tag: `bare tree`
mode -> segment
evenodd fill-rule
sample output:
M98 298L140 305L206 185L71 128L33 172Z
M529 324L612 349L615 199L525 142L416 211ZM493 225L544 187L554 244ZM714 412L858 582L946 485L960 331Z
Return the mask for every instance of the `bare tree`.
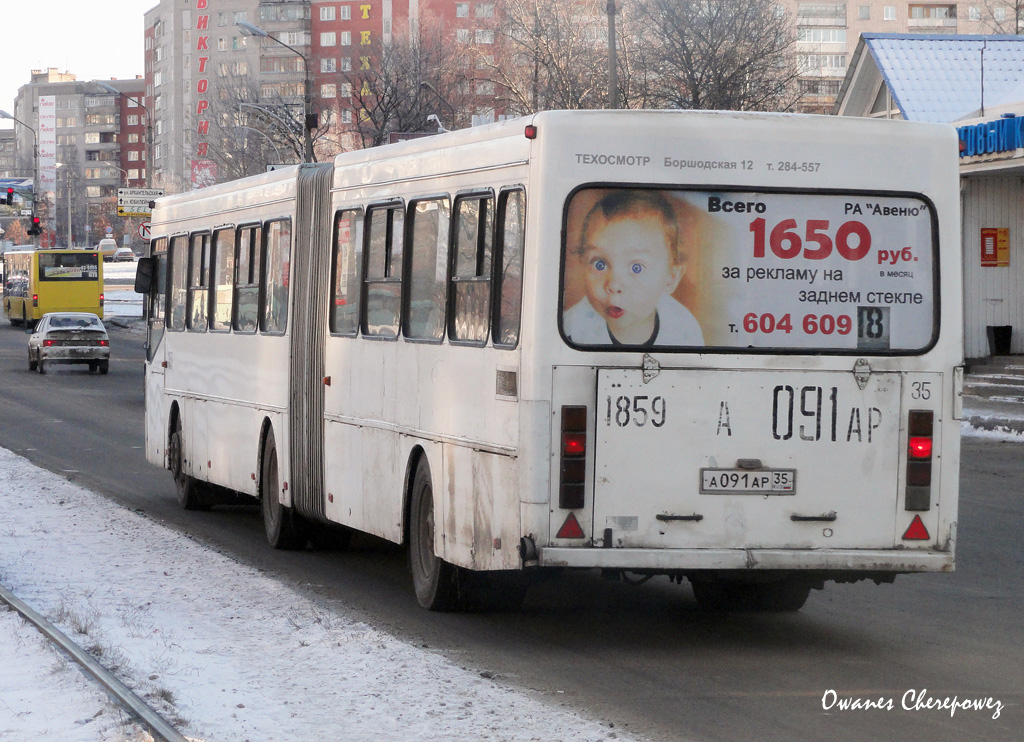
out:
M526 114L547 109L580 109L605 107L607 99L607 76L599 72L607 69L607 31L604 0L582 0L575 2L560 0L506 0L501 6L501 16L493 22L494 46L485 52L475 49L483 61L484 73L495 85L499 101L510 114Z
M261 79L250 76L232 76L230 83L221 87L210 108L210 130L202 138L207 143L206 158L217 164L217 181L222 182L264 172L269 165L298 163L304 160L304 112L302 82L293 83L295 96L282 93L261 84ZM334 120L332 112L328 111L319 117L319 126L313 132L314 151L318 159L330 158L338 151L331 138ZM198 139L198 135L193 132L191 138Z
M733 110L787 110L797 99L794 87L797 71L793 52L794 24L773 0L637 0L641 17L650 25L648 39L652 43L661 105L678 108Z
M412 27L396 27L392 38L369 46L356 69L342 73L342 101L349 100L352 119L349 129L363 148L387 143L392 134L437 131L427 118L431 113L445 121L447 129L468 125L471 108L471 91L468 85L469 57L443 28L440 23L430 18L424 18Z
M980 21L985 29L992 34L1009 35L1016 35L1021 33L1024 28L1024 0L982 0L978 12Z

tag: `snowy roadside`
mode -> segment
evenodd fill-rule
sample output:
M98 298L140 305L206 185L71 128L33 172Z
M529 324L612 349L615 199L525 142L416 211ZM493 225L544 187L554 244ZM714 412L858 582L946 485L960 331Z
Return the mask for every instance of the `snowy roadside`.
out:
M282 584L47 471L6 450L0 449L0 582L47 617L82 646L96 648L107 666L189 737L206 742L265 742L325 739L366 740L549 740L582 741L621 739L620 732L456 666L438 654L408 644L345 615L344 609L321 607ZM106 702L105 697L14 614L0 609L0 739L15 742L56 739L73 742L147 739Z

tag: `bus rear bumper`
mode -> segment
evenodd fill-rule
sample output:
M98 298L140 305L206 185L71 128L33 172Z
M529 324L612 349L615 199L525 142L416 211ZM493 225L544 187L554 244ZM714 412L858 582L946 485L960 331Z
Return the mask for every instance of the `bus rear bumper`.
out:
M539 565L546 567L596 568L649 571L757 570L814 570L882 572L953 572L954 558L952 552L869 549L832 550L780 549L659 549L542 547L539 551Z

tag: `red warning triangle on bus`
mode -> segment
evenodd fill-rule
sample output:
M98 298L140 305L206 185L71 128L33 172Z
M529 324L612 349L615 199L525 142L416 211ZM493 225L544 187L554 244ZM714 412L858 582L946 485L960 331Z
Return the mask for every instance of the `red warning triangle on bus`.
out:
M930 540L930 536L919 514L915 515L914 519L902 537L903 540Z
M556 536L556 538L565 539L584 538L585 534L574 514L570 512Z

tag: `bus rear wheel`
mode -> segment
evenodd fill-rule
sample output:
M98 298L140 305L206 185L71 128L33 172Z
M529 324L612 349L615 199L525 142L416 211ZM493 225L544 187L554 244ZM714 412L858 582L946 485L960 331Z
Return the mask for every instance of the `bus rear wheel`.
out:
M417 467L412 486L410 522L410 564L416 596L420 606L433 611L452 611L460 609L458 577L458 569L437 556L434 551L435 525L431 478L429 468L425 461L421 461Z
M276 444L272 430L266 436L261 459L260 495L263 518L267 540L273 548L283 550L296 550L304 548L309 538L300 517L290 508L285 507L280 500L281 488Z
M168 455L170 467L176 488L179 504L184 510L208 510L209 506L202 497L199 486L195 479L184 472L184 454L182 424L179 416L175 421L175 426L169 440L168 449Z

